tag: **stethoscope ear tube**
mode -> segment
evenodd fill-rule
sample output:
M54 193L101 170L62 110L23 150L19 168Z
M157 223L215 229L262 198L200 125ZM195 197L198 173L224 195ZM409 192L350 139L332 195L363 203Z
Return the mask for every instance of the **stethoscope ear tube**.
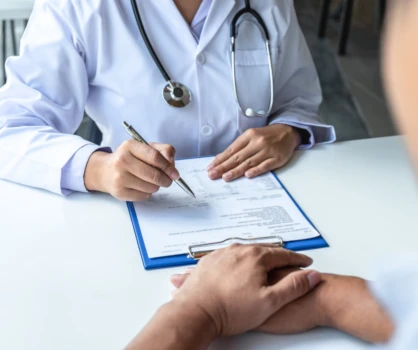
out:
M262 29L263 29L263 33L266 41L270 41L270 39L269 32L265 23L261 17L256 11L251 8L249 0L246 0L246 7L238 12L233 18L231 24L230 30L230 34L231 38L236 38L237 36L237 30L236 32L237 24L238 20L244 15L248 13L249 14L253 16L257 21Z
M274 76L270 42L270 38L268 30L264 22L259 14L254 10L250 6L249 0L246 0L246 7L238 12L234 17L231 23L230 34L231 32L231 56L232 76L235 96L239 107L243 113L248 117L268 117L271 113L273 107L274 99ZM261 27L261 31L266 41L266 48L268 59L269 66L270 84L270 103L267 112L260 113L250 108L244 111L240 102L238 91L236 75L236 49L237 27L237 23L241 16L246 14L251 14L257 21Z
M261 113L254 110L250 108L244 111L241 104L239 97L237 84L236 73L236 61L235 42L235 38L231 38L231 56L232 76L235 96L238 105L243 114L244 114L248 117L266 117L270 116L273 107L274 99L274 84L273 67L271 51L270 42L266 40L266 49L268 57L269 66L270 86L270 103L267 112L263 112Z

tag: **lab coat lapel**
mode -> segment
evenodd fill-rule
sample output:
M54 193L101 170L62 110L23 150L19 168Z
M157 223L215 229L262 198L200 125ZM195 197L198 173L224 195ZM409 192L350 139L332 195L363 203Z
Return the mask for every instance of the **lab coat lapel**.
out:
M169 23L171 24L172 32L182 37L181 43L185 45L187 49L194 53L197 47L197 43L192 34L189 26L172 0L164 0L162 1L155 1L155 5L163 18Z
M200 40L197 51L202 52L214 37L227 18L234 7L236 0L213 0L213 3L209 12ZM226 36L224 40L229 40Z

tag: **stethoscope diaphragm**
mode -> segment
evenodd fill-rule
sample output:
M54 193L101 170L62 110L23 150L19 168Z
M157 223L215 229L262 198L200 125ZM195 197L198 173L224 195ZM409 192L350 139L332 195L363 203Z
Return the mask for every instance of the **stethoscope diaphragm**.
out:
M191 102L192 96L190 90L184 85L180 83L174 82L170 82L163 88L163 97L167 104L173 107L179 108L187 106Z

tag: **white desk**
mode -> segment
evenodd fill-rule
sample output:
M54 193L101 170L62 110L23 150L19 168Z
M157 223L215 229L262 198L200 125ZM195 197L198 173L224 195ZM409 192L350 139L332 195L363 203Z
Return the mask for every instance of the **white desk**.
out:
M67 198L0 181L0 349L17 350L120 349L143 327L159 305L168 300L171 289L168 281L169 275L184 269L144 271L125 203L120 203L106 195L75 194ZM331 248L308 252L315 260L314 267L320 270L337 273L353 274L368 278L374 278L373 269L381 258L390 259L393 253L416 252L418 244L418 202L413 175L404 152L401 138L397 137L343 143L322 147L298 154L297 160L279 174L285 184L330 244ZM363 349L369 346L335 331L321 329L301 335L280 337L254 334L223 340L214 345L213 349L304 349L308 350Z

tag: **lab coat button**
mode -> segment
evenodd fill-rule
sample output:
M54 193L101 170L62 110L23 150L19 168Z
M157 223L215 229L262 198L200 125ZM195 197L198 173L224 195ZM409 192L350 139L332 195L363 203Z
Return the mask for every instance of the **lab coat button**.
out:
M200 53L197 57L197 59L196 57L198 63L202 65L204 65L206 62L206 57L204 53Z
M209 125L204 125L203 127L202 125L201 132L203 136L207 136L207 137L212 135L213 133L213 127L212 127Z

